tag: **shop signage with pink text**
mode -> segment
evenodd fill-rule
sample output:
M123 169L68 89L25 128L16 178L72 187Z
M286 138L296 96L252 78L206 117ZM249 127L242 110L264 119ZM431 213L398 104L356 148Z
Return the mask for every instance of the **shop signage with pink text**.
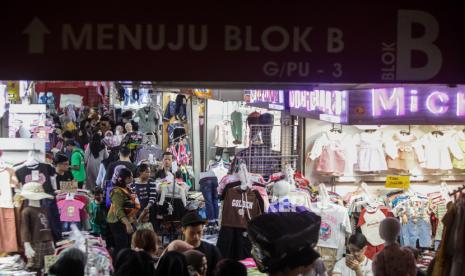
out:
M428 87L412 87L376 88L360 91L350 91L349 104L349 122L352 124L408 124L461 124L465 123L465 89L461 86L452 88L444 86Z
M307 117L327 121L333 123L347 123L348 119L348 91L344 90L289 90L289 102L290 110L292 115Z
M244 90L244 100L248 105L260 107L269 109L280 110L285 110L287 106L286 96L283 90Z

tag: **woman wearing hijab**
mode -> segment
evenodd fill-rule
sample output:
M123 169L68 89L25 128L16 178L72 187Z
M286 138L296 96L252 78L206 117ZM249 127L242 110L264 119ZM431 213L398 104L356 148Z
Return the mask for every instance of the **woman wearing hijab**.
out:
M133 224L135 220L135 215L140 207L140 206L135 195L133 195L127 186L133 182L132 172L128 169L123 167L117 173L116 179L112 180L114 186L111 190L110 195L110 202L111 204L107 216L107 221L112 235L115 247L114 246L113 254L114 260L117 260L118 253L123 249L130 248L131 242L131 236L134 231Z
M108 153L103 143L101 142L102 138L99 134L94 134L90 143L85 152L86 168L86 173L87 177L86 184L86 189L90 190L94 190L98 176L99 172L100 165L102 161L108 158Z

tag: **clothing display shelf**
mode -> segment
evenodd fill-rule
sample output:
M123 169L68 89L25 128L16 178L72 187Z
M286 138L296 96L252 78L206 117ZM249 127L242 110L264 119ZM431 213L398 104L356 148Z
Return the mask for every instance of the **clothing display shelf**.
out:
M299 157L296 152L293 146L291 137L282 137L286 135L292 136L292 132L286 132L286 134L282 135L281 131L273 132L274 129L281 129L281 125L275 125L255 124L249 126L248 143L248 148L242 149L236 156L237 161L245 164L249 170L249 172L259 174L265 176L269 176L277 172L281 172L285 165L290 165L295 168Z
M410 176L410 181L415 183L419 183L431 181L458 182L465 182L465 173L457 173L449 174L445 172L436 174L432 173L418 175L420 174L404 174L388 173L384 172L382 173L372 173L356 175L348 176L329 176L320 175L319 178L322 182L326 182L331 180L336 183L350 183L354 182L354 179L358 180L362 180L365 182L378 183L384 183L388 175L406 176Z

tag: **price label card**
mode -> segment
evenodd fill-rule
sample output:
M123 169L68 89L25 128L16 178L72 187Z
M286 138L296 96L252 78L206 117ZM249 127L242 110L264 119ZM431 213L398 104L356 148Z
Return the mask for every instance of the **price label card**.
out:
M60 191L63 192L76 192L78 188L78 183L75 181L61 181L60 184Z
M34 170L31 172L32 180L33 181L39 181L39 172L38 170Z
M386 178L385 188L389 188L408 189L410 186L410 176L400 176L388 175Z

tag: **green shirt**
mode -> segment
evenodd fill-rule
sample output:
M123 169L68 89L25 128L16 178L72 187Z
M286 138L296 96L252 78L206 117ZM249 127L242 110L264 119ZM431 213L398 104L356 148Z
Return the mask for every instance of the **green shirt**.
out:
M75 148L72 153L71 158L71 166L79 166L79 170L75 170L71 169L71 174L72 172L73 177L76 181L81 182L85 181L86 177L85 167L84 152L79 148Z
M92 200L88 206L88 212L90 217L91 233L100 235L101 234L105 234L106 225L106 221L107 215L105 203L104 200L102 203L98 203L94 200Z

